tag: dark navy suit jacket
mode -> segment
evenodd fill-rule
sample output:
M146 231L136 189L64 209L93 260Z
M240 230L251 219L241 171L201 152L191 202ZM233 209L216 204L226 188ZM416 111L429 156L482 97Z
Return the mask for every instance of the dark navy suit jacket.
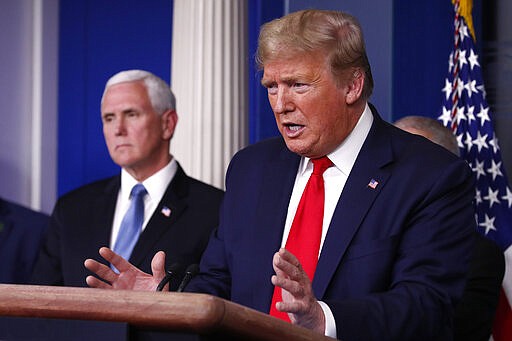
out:
M49 232L33 274L32 282L36 284L51 285L86 286L85 277L91 273L83 266L85 259L92 258L105 262L98 255L99 248L110 244L111 230L120 183L120 175L84 186L65 195L59 199L52 215ZM130 262L145 272L151 273L151 261L155 253L161 250L166 252L166 266L176 263L186 266L193 263L198 263L212 231L218 225L218 213L223 194L223 191L189 177L184 172L179 165L178 170L140 237L131 255ZM164 206L171 209L169 217L162 213ZM179 281L172 281L171 286L176 289Z
M453 338L453 307L462 294L473 241L475 226L473 205L474 180L471 170L463 160L421 137L404 132L383 121L372 107L374 121L368 136L358 156L336 207L319 259L313 283L315 296L328 304L335 317L338 337L343 340L449 340ZM273 255L280 247L287 210L299 163L301 157L289 151L281 138L275 138L248 147L235 155L229 166L226 179L226 189L219 228L212 237L201 261L201 273L187 286L187 291L208 293L222 297L263 312L269 311L273 289L271 282ZM367 185L373 179L379 183L374 189Z
M31 273L39 251L43 236L48 226L49 218L46 214L40 213L0 198L0 283L24 284L29 282Z

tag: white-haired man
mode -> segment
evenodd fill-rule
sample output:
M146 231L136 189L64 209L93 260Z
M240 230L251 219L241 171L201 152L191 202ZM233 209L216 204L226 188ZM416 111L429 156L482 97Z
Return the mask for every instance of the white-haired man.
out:
M112 160L121 167L120 175L88 184L61 197L58 201L52 215L49 231L41 252L32 277L32 283L50 285L86 286L85 279L89 273L82 265L85 259L96 255L99 247L109 245L146 271L151 271L151 259L156 252L162 250L167 254L167 265L178 263L184 266L198 262L208 240L210 233L218 224L218 209L224 193L218 189L187 176L170 152L170 143L179 119L175 109L175 98L170 88L163 80L149 72L141 70L129 70L120 72L110 78L106 84L101 103L101 113L104 137ZM133 219L126 218L138 209L138 226L132 230ZM137 196L131 194L134 187L143 189ZM133 208L139 195L141 206ZM171 283L171 289L179 283L178 279Z

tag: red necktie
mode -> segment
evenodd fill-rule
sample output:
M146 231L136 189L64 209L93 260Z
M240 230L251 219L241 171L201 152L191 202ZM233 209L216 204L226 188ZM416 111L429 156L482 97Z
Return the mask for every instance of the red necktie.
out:
M318 260L322 229L325 195L323 175L326 169L334 165L326 156L317 159L310 159L313 163L313 171L304 190L295 215L286 244L285 248L297 257L300 263L312 282ZM286 321L290 321L287 313L278 311L275 307L276 303L282 301L281 288L275 286L270 311L270 315L277 317Z

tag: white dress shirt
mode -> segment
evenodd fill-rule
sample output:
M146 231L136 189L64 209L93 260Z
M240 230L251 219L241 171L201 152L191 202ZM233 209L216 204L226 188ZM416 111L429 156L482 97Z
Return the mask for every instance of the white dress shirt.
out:
M177 162L173 157L168 164L160 170L142 182L148 194L144 198L144 219L142 227L142 230L144 230L149 220L153 214L158 204L161 200L169 184L175 176L177 169ZM115 244L119 231L122 220L128 209L130 204L130 194L132 189L138 182L125 169L121 169L121 184L117 199L112 228L110 245L111 249Z
M333 214L346 182L362 146L367 136L373 122L373 116L367 103L366 106L358 122L351 133L347 137L333 152L327 155L334 165L326 170L323 175L325 186L325 195L324 214L322 226L322 234L319 254L320 254ZM288 208L281 247L285 247L286 242L303 192L313 170L313 165L309 158L302 156L299 166L294 186ZM333 337L336 337L336 325L332 312L325 303L320 301L320 304L324 312L326 319L326 328L325 335Z

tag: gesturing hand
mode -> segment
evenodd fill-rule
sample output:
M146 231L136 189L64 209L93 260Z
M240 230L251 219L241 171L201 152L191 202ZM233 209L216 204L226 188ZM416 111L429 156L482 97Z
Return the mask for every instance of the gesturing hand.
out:
M295 256L284 248L282 248L274 254L273 261L273 267L277 275L272 276L271 280L274 285L282 288L282 302L277 302L276 305L277 310L288 313L292 323L311 329L323 334L325 330L325 317L322 309L313 292L311 282L308 276Z
M119 274L115 272L108 266L92 259L87 259L84 263L86 268L97 275L100 279L93 276L87 276L86 281L89 286L94 288L111 289L119 289L149 291L154 291L165 275L165 254L162 250L156 253L152 260L151 266L153 275L145 273L114 252L110 249L106 247L102 247L99 251L100 255L119 270Z

